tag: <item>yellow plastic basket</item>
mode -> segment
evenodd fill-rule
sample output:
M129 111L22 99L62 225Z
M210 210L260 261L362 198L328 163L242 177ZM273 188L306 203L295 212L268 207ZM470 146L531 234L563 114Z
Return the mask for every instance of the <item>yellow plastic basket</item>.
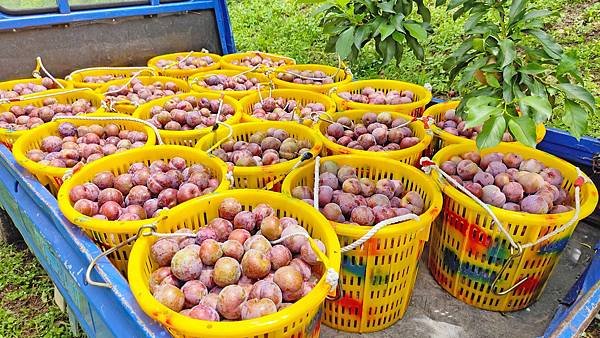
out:
M492 311L516 311L527 307L540 295L553 268L576 226L576 223L547 241L525 249L522 254L510 261L511 249L507 239L480 205L439 177L438 173L433 171L433 180L439 180L444 196L444 209L440 217L432 227L431 242L429 249L429 268L436 281L450 294L466 303L479 308ZM548 214L540 215L511 211L489 206L504 225L516 243L524 244L533 242L568 222L574 215L574 211L557 214ZM519 154L525 159L534 158L549 166L560 170L564 178L562 186L573 198L575 189L574 184L579 176L577 169L565 161L543 152L519 144L505 143L482 151L482 155L494 152L511 152ZM594 210L598 201L598 191L592 182L584 184L580 190L581 202L580 219L585 218ZM476 150L475 144L461 144L446 147L440 150L432 160L439 165L453 156ZM507 291L527 276L527 280L505 295L497 294ZM494 288L492 286L495 278L506 264L506 268L500 276Z
M129 267L129 283L135 298L144 312L167 328L174 337L224 338L235 337L260 337L264 338L277 337L319 337L323 302L329 291L330 286L326 283L325 274L310 293L292 305L276 313L255 319L233 322L212 322L193 319L175 312L161 304L149 292L149 278L152 271L159 267L150 257L150 247L157 239L152 236L142 236L133 246ZM296 219L309 233L313 238L321 240L325 244L327 261L324 265L338 271L340 263L340 247L335 234L324 217L304 203L277 193L261 190L244 189L223 192L206 197L194 199L184 206L173 208L159 227L159 232L172 232L181 228L197 230L207 225L208 221L218 216L218 205L226 198L234 198L241 202L243 210L249 210L261 203L267 203L275 210L277 217L291 217Z
M233 64L232 62L237 60L241 60L242 58L247 56L252 57L257 55L263 57L269 57L271 60L276 61L282 60L288 65L292 65L297 63L293 58L291 58L281 55L255 51L251 51L249 52L245 52L229 54L222 56L221 61L221 67L224 69L230 69L234 70L243 71L251 69L251 67L242 66ZM253 71L263 73L277 67L267 67L261 65Z
M256 90L243 90L239 91L231 90L213 90L199 85L199 82L213 75L224 75L229 77L233 77L242 74L249 78L256 78L262 86L268 87L272 81L265 74L252 72L243 71L228 69L221 69L212 71L202 72L189 77L188 81L192 91L199 92L209 92L227 95L239 100L246 96L256 92Z
M116 246L136 234L141 226L158 222L159 218L152 218L135 221L111 221L92 218L79 213L74 209L69 197L69 192L77 185L90 182L97 173L103 171L110 171L116 175L125 174L133 163L141 162L147 165L156 160L168 161L174 157L180 157L185 159L188 166L192 164L201 164L210 170L213 176L217 178L220 184L215 191L228 190L229 182L226 178L227 168L222 162L213 157L189 147L170 145L160 145L158 146L140 148L102 158L84 167L63 183L57 195L58 204L61 211L69 221L83 229L90 238L104 251ZM120 272L126 275L128 258L132 245L126 245L108 256L111 261Z
M91 102L97 109L94 113L104 113L104 109L102 107L102 97L90 90L80 89L82 90L55 90L42 92L35 95L28 95L21 98L20 100L5 104L0 104L0 112L8 111L13 106L22 106L31 105L42 108L44 99L51 97L57 100L57 102L64 104L69 104L74 102L79 99L85 99ZM10 150L12 150L14 144L18 138L28 132L29 130L14 131L7 129L0 129L0 143L6 146Z
M363 150L358 150L340 145L330 140L326 136L326 130L330 123L322 120L317 127L320 136L324 145L324 155L353 154L379 158L382 157L397 160L417 167L420 158L426 148L427 149L433 137L425 130L423 123L419 121L411 122L408 126L413 132L414 136L422 139L419 143L412 147L399 150L374 152ZM348 111L338 112L332 117L332 121L336 121L339 117L347 117L351 119L356 123L360 122L363 114L371 110L346 110ZM410 122L412 117L396 112L389 112L393 118L403 118Z
M87 68L74 71L69 75L65 79L71 82L75 88L86 88L97 89L105 85L102 83L84 82L84 79L89 76L97 77L109 75L114 77L125 78L129 78L138 73L153 76L157 75L154 69L147 67L95 67L91 68Z
M444 131L435 124L430 126L435 135L434 139L431 144L431 153L433 154L447 145L469 143L475 144L475 141L467 138L454 135ZM460 101L449 101L433 105L426 109L422 116L428 117L432 117L436 123L440 121L447 110L456 109L460 103ZM547 130L543 124L538 124L536 127L536 143L540 143L544 138Z
M432 100L432 94L425 87L410 83L392 80L385 80L377 79L375 80L363 80L351 82L347 84L341 85L333 89L331 95L337 106L338 110L361 109L365 109L371 111L394 111L399 112L416 117L420 117L426 106ZM342 99L337 93L343 92L360 93L364 87L371 87L376 90L380 90L386 93L393 90L401 91L404 90L411 90L414 94L414 102L410 103L393 105L377 104L365 104Z
M234 181L233 188L242 188L261 189L282 179L301 161L301 155L297 158L281 163L266 166L254 167L248 167L234 166L233 171ZM319 137L311 128L292 122L259 122L257 123L244 123L232 126L232 134L230 138L236 141L248 141L248 138L257 131L265 131L271 128L276 128L285 130L290 136L298 140L309 140L312 145L310 152L313 157L319 154L322 148L322 143ZM197 143L196 147L204 151L206 151L218 142L226 140L230 130L224 127L219 127L216 132L206 135ZM272 188L278 191L279 183Z
M197 98L218 99L223 99L223 103L231 105L234 110L234 115L224 122L231 125L239 123L241 116L241 107L238 101L233 98L215 93L207 93L188 93L171 96L151 101L138 107L134 112L133 116L140 119L146 120L151 118L151 109L155 106L161 106L174 97L184 98L189 96L193 96ZM193 147L204 136L210 133L213 127L205 127L207 128L183 131L159 130L163 143L166 144L180 145Z
M220 60L221 62L221 56L216 54L200 52L181 52L177 53L174 53L156 56L148 61L148 66L158 71L160 75L177 78L187 81L188 77L199 72L203 72L207 71L216 70L221 67ZM191 57L197 57L210 56L214 61L212 64L205 67L193 69L186 69L164 68L157 66L158 60L169 60L176 64L177 57Z
M35 84L40 85L42 81L42 78L25 78L23 79L19 79L2 82L0 82L0 91L9 91L13 90L14 86L18 84L24 84L31 83ZM50 91L55 91L73 88L73 85L68 81L61 79L56 79L57 82L61 84L65 88L57 88L48 90L42 92L46 93ZM21 96L26 99L30 95L39 95L39 92L25 95Z
M359 178L367 177L374 180L386 178L400 180L404 185L405 189L419 193L425 202L425 210L418 220L412 220L390 225L378 231L375 235L359 248L342 254L342 265L340 273L340 283L342 291L342 298L336 301L326 301L323 322L333 328L349 332L365 333L378 331L387 328L403 317L408 306L417 275L418 263L424 244L428 239L430 225L442 209L442 197L438 188L430 178L418 169L389 159L368 157L357 155L339 155L321 158L321 164L325 161L333 161L340 165L347 165L357 168L357 174ZM295 186L314 186L314 165L308 164L288 175L283 184L282 191L289 196ZM366 234L373 227L330 222L338 236L341 246L349 245Z
M320 103L324 105L326 114L330 116L334 114L336 108L335 104L331 98L323 94L311 91L292 89L275 89L273 90L263 90L259 93L257 90L252 94L247 96L240 101L243 113L242 120L244 122L265 122L266 120L254 117L252 114L254 105L257 103L261 102L261 98L263 99L269 97L277 98L281 97L288 100L291 99L296 100L298 106L303 107L310 103ZM307 125L312 125L313 121L308 119L303 122Z
M348 83L352 81L352 75L349 70L325 65L315 64L300 64L298 65L288 65L277 68L271 75L273 83L279 88L285 88L305 90L313 91L325 94L329 94L330 90L335 87ZM276 77L278 74L287 72L298 73L305 70L308 71L321 71L333 78L334 83L328 84L299 84L282 80Z
M128 85L132 78L126 78L124 79L116 80L108 82L96 90L99 94L103 95L105 101L109 101L109 105L115 112L131 115L139 105L136 104L128 100L110 102L110 96L105 94L110 86L117 85L121 86ZM175 83L178 89L184 93L191 91L187 82L187 81L170 77L160 76L139 76L135 78L138 79L145 85L149 85L157 81L162 83L171 82ZM155 101L152 100L148 102Z
M92 120L61 119L61 120L46 123L37 128L27 132L14 143L13 154L17 162L35 176L43 185L47 186L55 196L63 182L63 177L72 170L68 168L54 167L40 164L27 158L26 153L30 150L39 148L43 139L48 136L59 136L58 127L61 123L68 122L78 126L87 126L96 124L104 126L108 124L116 124L121 128L125 128L129 130L144 132L147 136L146 146L140 147L146 151L156 144L156 137L154 132L151 128L144 124L131 121L123 121L117 120L113 121L103 120L104 121ZM126 115L108 114L90 114L90 115L108 117L127 117ZM114 158L114 154L105 157Z

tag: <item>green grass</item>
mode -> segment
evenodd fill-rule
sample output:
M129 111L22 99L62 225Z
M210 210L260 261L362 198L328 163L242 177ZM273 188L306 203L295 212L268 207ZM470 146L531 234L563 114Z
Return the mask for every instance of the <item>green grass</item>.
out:
M260 0L230 0L228 4L236 43L238 50L260 50L283 54L297 59L298 63L318 63L336 65L337 61L333 55L324 53L325 38L321 33L317 19L311 14L316 5L299 4L290 0L283 0L266 3ZM432 8L432 26L435 31L425 46L425 62L419 62L410 52L406 52L400 66L393 65L383 66L379 57L371 46L367 46L359 59L350 66L356 78L376 78L383 77L422 84L428 82L432 85L437 96L444 96L454 87L449 82L441 66L443 61L462 40L462 22L454 22L443 8ZM590 0L561 0L550 2L543 0L531 0L539 6L548 8L556 12L558 16L548 18L548 31L569 50L575 52L580 59L580 66L585 79L585 85L598 99L600 95L600 44L600 22L596 19L600 14L600 3ZM588 134L592 136L600 136L600 116L590 116ZM564 128L560 121L553 120L548 124Z
M22 247L16 247L12 245L0 244L0 337L12 338L23 337L44 337L48 338L71 337L67 318L53 302L53 286L48 276L31 253Z

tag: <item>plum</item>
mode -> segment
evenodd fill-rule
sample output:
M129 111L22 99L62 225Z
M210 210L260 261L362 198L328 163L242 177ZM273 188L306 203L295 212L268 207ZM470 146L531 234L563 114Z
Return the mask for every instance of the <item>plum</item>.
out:
M334 174L333 173L325 172L320 175L319 180L319 185L322 186L328 186L334 190L338 189L339 185L338 177Z
M276 270L273 279L274 283L280 288L282 292L295 292L299 290L302 286L303 278L301 273L297 269L292 266L285 266Z
M526 172L516 177L516 181L521 184L525 193L530 194L536 193L543 186L545 182L542 176L536 173L530 172Z
M228 240L233 240L237 241L241 244L243 245L251 236L250 232L248 230L242 229L234 229L230 234L228 238Z
M544 168L540 173L540 174L545 181L557 187L560 187L563 181L563 177L561 173L557 169L553 168Z
M222 242L221 248L224 256L230 257L235 259L239 261L241 260L244 254L244 250L243 246L239 241L235 240L228 240L223 243Z
M261 299L250 299L245 302L241 304L241 319L243 320L256 318L260 317L277 312L277 307L275 303L271 299L267 298Z
M271 241L279 239L283 230L278 217L272 215L263 219L260 225L261 234L266 238Z
M283 243L293 254L299 253L302 245L307 241L306 237L309 233L304 228L298 225L290 225L284 229L281 235L282 238L286 238Z
M261 299L266 298L271 300L276 305L281 304L282 300L282 292L278 285L273 282L262 280L258 280L252 287L249 293L248 299Z
M440 167L442 171L443 171L449 175L456 175L457 173L457 165L455 162L451 161L446 161L442 163Z
M479 165L481 161L481 157L479 153L475 151L470 151L472 152L468 152L461 155L462 159L469 160Z
M244 244L244 249L247 251L251 249L255 249L264 253L267 254L272 247L271 243L263 236L258 234L249 238Z
M271 270L271 263L268 255L260 251L253 249L249 249L251 250L246 251L243 257L241 262L242 270L243 274L248 277L253 279L257 279L265 277Z
M236 199L232 198L225 198L221 203L218 210L219 212L219 216L227 220L232 221L237 214L242 211L242 207L240 203Z
M486 170L489 164L490 163L496 161L502 161L504 156L504 154L496 152L495 152L484 155L481 159L481 160L479 164L482 170Z
M185 283L181 288L181 290L184 294L185 300L184 306L188 308L199 304L200 300L208 294L207 288L201 281L197 280L190 280Z
M211 289L217 285L214 282L213 275L214 277L214 271L212 267L208 267L204 266L202 271L198 279L201 282L205 285L207 289Z
M457 164L457 168L456 169L458 174L462 180L472 180L476 173L480 171L481 169L475 163L470 160L462 160Z
M325 205L321 211L324 216L329 220L332 221L336 221L336 222L340 220L340 218L343 218L343 214L341 209L338 204L333 203L329 203Z
M520 211L521 209L519 204L511 202L506 202L502 207L503 209L511 211Z
M468 182L464 184L464 187L470 192L478 198L481 199L483 194L483 190L482 185L478 183Z
M155 299L163 305L174 311L178 312L182 310L185 302L185 297L183 292L177 287L170 284L162 284L157 286L155 291L153 295Z
M493 161L488 164L488 165L485 172L490 174L495 177L496 176L501 173L505 173L507 169L507 166L501 161Z
M245 290L241 286L235 285L228 285L221 290L218 297L216 309L224 318L231 320L236 320L241 318L241 305L245 302L247 298L247 294Z
M219 313L212 307L208 305L204 304L197 304L190 309L187 315L192 318L201 320L210 321L220 321Z
M151 247L151 257L156 261L158 265L162 267L170 265L173 257L179 250L179 245L177 241L167 238L163 238L156 241Z
M256 206L252 211L255 217L257 227L258 226L259 226L264 218L274 214L274 210L268 205L263 203L256 205Z
M306 241L301 247L300 252L300 256L302 260L310 265L315 265L319 264L319 259L311 246L309 241ZM322 253L326 253L326 248L323 242L317 239L313 240Z
M351 221L360 225L369 225L367 226L373 225L375 220L375 216L371 208L364 206L358 206L351 211L351 215L350 217Z
M400 206L403 208L409 209L411 212L417 215L421 214L423 212L424 204L423 198L416 192L412 191L408 191L403 197L400 202Z
M530 195L522 199L520 203L521 210L528 213L537 214L544 214L548 213L549 209L548 203L546 201L543 196L537 195Z
M222 218L218 217L213 219L208 223L207 227L211 229L215 232L216 236L216 240L221 241L221 242L227 240L230 234L233 230L233 224L229 220Z
M506 154L505 154L502 160L505 165L509 168L519 168L523 159L520 155L513 153L508 153Z
M485 186L489 185L494 184L494 175L488 172L485 172L481 171L477 173L476 173L474 177L473 178L473 183L477 183L481 185L482 187ZM488 166L488 170L490 169L493 163L499 163L497 162L493 162Z
M494 185L489 185L482 188L482 195L481 200L486 203L498 207L502 207L506 201L506 196L499 190L501 189Z
M79 199L74 203L73 208L80 213L84 215L92 217L93 216L97 214L99 210L98 203L91 201L87 199Z
M549 211L550 214L554 214L568 212L573 210L573 208L569 206L561 205L554 205Z
M500 188L502 189L504 186L510 182L511 182L511 178L510 175L505 172L506 173L501 173L497 175L496 176L494 180L494 184Z
M199 255L201 260L204 265L214 265L218 259L222 257L224 254L220 243L213 239L206 239L200 244Z
M217 260L214 266L213 273L213 280L216 285L220 287L226 287L237 283L241 276L242 271L240 265L238 261L230 257L222 257Z
M195 245L190 245L176 252L171 261L171 269L174 276L183 281L187 281L198 278L202 270L202 262L199 255L199 246Z

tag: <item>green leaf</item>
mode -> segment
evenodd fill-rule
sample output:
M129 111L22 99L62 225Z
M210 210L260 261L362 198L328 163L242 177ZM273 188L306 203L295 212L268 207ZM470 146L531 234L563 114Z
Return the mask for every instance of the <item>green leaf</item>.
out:
M564 53L556 69L556 77L562 82L568 82L566 75L569 74L575 78L579 82L583 82L582 76L577 68L577 59L573 56L568 53Z
M394 26L386 23L379 26L375 33L375 35L381 34L381 40L385 40L388 37L396 30Z
M449 11L453 9L458 7L468 1L469 0L450 0L450 1L447 6L447 10Z
M543 9L539 10L533 10L528 12L524 15L523 20L526 21L545 17L553 13L549 10Z
M578 139L586 132L587 128L587 113L585 109L580 105L576 102L572 100L566 99L565 102L565 110L562 119L563 123L568 126L571 134Z
M536 126L534 122L531 118L524 116L519 117L511 117L508 121L508 127L510 132L515 138L519 142L527 146L532 147L536 147Z
M480 19L482 18L485 13L486 12L475 12L474 14L473 12L465 22L463 27L465 31L471 30L475 25L479 23Z
M516 56L516 49L513 41L509 39L505 39L505 40L500 41L499 45L500 47L502 58L501 68L503 68L510 64L515 60Z
M417 59L423 61L424 57L424 51L422 47L419 43L413 36L409 35L405 35L405 38L409 46L413 52L413 53Z
M478 95L466 101L467 106L474 109L478 109L484 106L496 106L498 102L497 98L485 95Z
M547 70L543 66L537 63L533 62L529 63L524 67L519 68L519 72L521 72L527 74L537 74L545 72Z
M550 35L543 31L538 29L529 29L531 30L526 30L526 32L536 37L540 42L545 52L551 57L555 59L560 59L562 52L562 47L555 42Z
M352 46L354 42L354 35L355 27L350 27L339 35L338 39L335 45L335 49L337 54L343 59L347 59L351 52Z
M495 146L500 142L504 133L506 129L506 123L505 119L503 115L496 115L498 116L493 116L484 123L482 129L481 133L479 133L476 140L477 146L479 149L483 149Z
M485 58L481 57L479 57L472 63L465 68L461 79L458 84L459 87L463 87L469 82L473 79L475 72L485 65L487 62Z
M403 55L403 51L404 49L402 44L398 43L397 43L395 47L396 47L395 53L395 57L397 66L399 66L401 62ZM393 38L395 42L397 40L395 39L392 34L392 38Z
M401 13L399 13L394 16L393 16L391 21L393 24L396 30L400 32L404 32L404 28L403 25L405 16Z
M503 81L502 88L502 97L505 102L511 102L514 98L513 94L513 90L514 82L509 80L509 82Z
M487 82L488 85L494 88L500 88L500 85L497 79L494 74L495 73L487 73L486 71L485 76L485 78Z
M430 11L424 3L423 0L414 0L417 4L417 12L422 18L424 22L430 22L431 20L431 15Z
M474 38L472 41L472 48L478 51L484 51L485 49L484 40L481 38Z
M363 25L361 26L360 26L355 29L354 40L354 44L357 48L361 48L364 42L368 40L370 35L372 31L372 27L368 25Z
M479 106L476 108L467 107L466 114L467 117L465 121L465 128L471 128L483 125L485 121L487 121L491 116L495 116L502 113L502 111L499 107L491 106Z
M546 121L551 117L552 113L552 108L547 98L538 96L525 96L520 99L520 103L524 105L529 107L534 110L534 117L535 123L542 123Z
M564 92L567 97L572 100L580 101L586 104L589 109L593 112L597 111L596 110L594 98L591 93L581 86L568 83L560 83L555 86Z
M525 0L512 0L512 1L509 12L509 23L508 21L509 26L511 26L519 20L523 16L523 12L527 1Z
M383 40L379 43L378 47L381 52L381 54L383 57L383 63L384 65L389 63L394 57L396 52L396 45L393 39L392 38L388 38L388 39Z
M377 2L377 6L384 12L391 13L395 13L394 7L395 1L384 1L380 2Z
M503 76L503 82L505 83L509 83L516 74L516 71L514 66L512 65L509 66L504 68L502 78Z
M460 46L455 49L451 56L458 58L462 56L473 47L473 43L474 39L475 38L471 37L470 38L464 41Z
M414 38L418 41L422 41L426 39L427 37L427 33L425 29L420 25L422 24L405 22L403 25Z
M396 31L392 34L392 38L396 41L399 46L403 46L401 45L405 42L404 35L401 33Z

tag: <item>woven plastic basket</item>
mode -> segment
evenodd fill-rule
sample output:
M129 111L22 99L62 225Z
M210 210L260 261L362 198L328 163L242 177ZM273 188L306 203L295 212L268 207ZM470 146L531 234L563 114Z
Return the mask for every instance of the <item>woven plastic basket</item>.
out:
M224 75L230 77L234 77L241 74L249 78L256 78L262 86L266 87L270 86L271 80L265 74L252 72L228 69L222 69L213 71L201 72L189 77L188 81L192 91L199 92L209 92L227 95L239 100L246 96L256 92L256 90L242 90L238 91L234 90L214 90L200 85L199 82L213 75Z
M411 122L408 126L413 132L413 135L421 139L420 143L408 148L399 150L375 152L355 149L343 146L332 141L326 137L326 130L330 123L326 121L321 121L317 127L325 148L323 153L327 155L352 154L367 156L375 158L387 158L394 159L417 167L420 158L426 148L427 149L433 137L426 131L422 122L418 121ZM348 117L356 123L361 122L362 115L370 111L368 110L346 110L348 111L339 112L332 116L332 121L336 121L339 117ZM399 113L393 112L389 112L393 118L403 118L410 122L412 117Z
M487 212L477 203L439 177L435 170L432 177L440 182L444 197L444 209L432 228L429 252L429 268L436 281L450 294L466 303L482 309L493 311L516 311L527 307L540 295L562 251L565 247L575 227L577 222L548 240L534 246L525 248L520 256L512 257L509 242ZM490 206L491 209L506 228L516 243L524 245L535 241L565 224L573 217L575 211L556 214L545 214L541 215L510 211ZM543 152L518 144L505 143L498 146L480 151L482 155L494 152L511 152L519 154L525 159L534 158L548 166L560 170L564 178L562 186L573 197L579 174L576 168L563 160ZM593 183L589 182L581 187L581 206L579 219L585 218L594 210L598 201L598 193ZM434 162L439 165L453 156L476 150L476 145L461 144L444 147L434 157ZM494 287L492 286L500 271L501 273ZM520 282L514 290L508 291Z
M50 97L56 99L58 103L69 104L74 102L79 99L85 99L91 102L98 109L94 112L99 114L104 113L104 109L102 107L102 97L90 90L85 90L65 90L61 91L55 90L42 92L35 95L29 95L25 97L22 97L22 100L0 105L0 112L10 111L8 110L14 106L23 106L32 105L38 107L42 107L45 99ZM29 130L16 131L7 129L0 129L0 143L4 145L9 149L12 149L13 145L18 138L29 131Z
M130 78L111 81L98 88L96 91L103 96L105 100L109 101L108 107L113 110L120 113L131 115L139 105L127 100L110 102L110 95L106 95L110 86L121 86L128 85L129 87ZM145 85L149 85L155 82L160 82L163 84L167 82L171 82L175 83L179 91L186 93L190 91L187 81L170 77L160 76L139 76L135 78L138 79ZM148 102L155 101L152 100Z
M120 127L132 131L137 131L144 132L147 136L146 146L141 147L146 151L156 144L156 139L154 131L145 124L131 121L102 121L66 119L62 119L57 121L46 123L39 127L27 132L14 143L13 153L17 162L35 176L43 185L47 186L55 196L63 182L65 175L71 172L71 168L54 167L40 164L27 158L26 155L29 150L40 148L43 138L50 136L59 136L58 128L61 123L68 122L78 126L88 126L94 124L104 126L108 124L115 124ZM95 116L102 116L111 117L128 116L113 114L108 115L96 114L89 114ZM112 158L114 155L105 156Z
M301 156L291 160L276 164L258 167L248 167L234 166L233 170L234 182L233 187L238 188L264 188L273 183L283 179L301 160ZM238 141L248 141L248 138L257 131L266 131L270 128L276 128L285 130L289 135L297 140L308 140L312 143L311 154L311 158L319 154L322 148L322 143L320 139L312 129L296 123L290 122L260 122L256 123L244 123L232 126L232 136L229 138ZM209 149L218 142L226 140L229 133L228 129L224 127L219 127L215 133L206 135L197 143L196 147L204 151ZM272 188L278 190L277 185Z
M101 87L106 83L84 82L85 77L92 77L111 76L115 80L125 78L129 78L138 73L149 76L157 76L156 72L154 69L147 67L94 67L92 68L87 68L74 71L65 78L66 80L70 81L75 88L86 88L97 89Z
M148 61L148 66L158 71L160 75L186 80L192 75L201 72L216 70L222 66L220 64L221 56L216 54L200 52L181 52L169 54L161 55L154 57ZM196 57L210 56L214 62L212 64L205 67L190 69L162 68L157 65L159 60L169 60L173 62L173 64L177 64L177 58L180 57L189 57L187 56Z
M371 111L394 111L409 115L416 117L420 117L424 111L426 106L432 100L432 94L425 87L410 83L392 80L361 80L338 86L332 90L331 96L335 102L339 111L354 109L365 109ZM399 91L408 90L412 91L414 95L413 102L411 103L391 105L381 104L365 104L342 99L337 93L344 92L349 92L353 94L361 92L364 87L370 87L376 90L380 90L386 93L393 90Z
M224 69L231 69L240 71L244 71L253 68L234 64L231 62L238 61L247 56L250 57L256 56L267 57L274 61L278 61L283 60L287 65L293 64L297 64L295 60L286 56L268 53L255 51L248 52L236 53L225 55L221 58L221 67ZM277 67L269 67L262 65L260 65L253 71L263 73Z
M349 70L325 65L315 64L300 64L296 65L288 65L277 68L270 74L273 82L277 88L285 88L314 91L325 94L329 94L329 91L333 88L348 83L352 81L352 75ZM321 71L333 79L334 82L330 84L300 84L282 80L277 77L280 73L287 73L298 76L301 71Z
M453 144L470 143L475 144L474 140L469 139L451 134L439 128L435 123L430 126L435 135L430 147L431 149L431 154L433 154L445 146ZM426 109L422 116L428 117L432 117L436 123L440 121L447 110L456 109L460 103L460 101L449 101L433 105ZM536 143L540 143L544 138L547 130L543 124L538 124L536 127Z
M323 94L311 91L292 89L275 89L270 91L268 90L256 91L252 94L247 96L240 101L243 113L242 120L244 122L262 122L269 121L252 116L253 108L255 104L268 97L278 98L281 97L287 100L295 100L300 109L310 103L321 103L325 108L325 113L330 116L334 115L336 107L335 104L331 98ZM302 122L306 125L313 125L313 120L309 119L306 119Z
M212 174L219 180L220 184L215 191L228 190L229 183L226 179L226 166L220 161L211 156L188 147L168 145L136 149L99 159L84 167L63 183L57 195L58 204L61 211L69 221L83 229L90 238L104 251L118 245L137 233L141 226L157 222L158 218L134 221L110 221L97 219L86 216L78 212L74 209L69 197L69 192L77 185L90 182L97 173L103 171L110 171L117 175L127 172L132 163L141 162L147 165L156 160L163 160L168 161L174 157L181 157L185 159L188 166L197 163L211 170ZM108 256L110 260L124 275L127 271L127 262L132 245L127 245Z
M279 337L319 337L323 302L330 288L323 276L312 291L294 304L274 314L249 320L233 322L210 322L193 319L172 311L154 299L149 290L149 276L158 266L150 257L150 248L156 239L152 236L143 236L134 244L129 265L129 282L134 295L140 306L149 316L162 324L176 337L220 338L239 337L260 337L264 338ZM327 266L338 272L340 261L340 247L335 234L324 217L304 203L277 193L261 190L244 190L228 191L196 199L184 206L173 208L169 213L166 220L159 225L160 232L172 232L180 228L186 228L196 230L206 225L208 221L218 216L218 206L224 198L235 198L241 203L244 210L250 210L259 203L268 203L275 211L278 217L291 217L296 219L309 233L313 238L322 240L326 248Z
M18 84L23 84L32 83L38 85L42 84L42 78L26 78L22 79L19 79L2 82L0 82L0 91L9 91L13 90L14 86ZM61 84L65 88L57 88L44 91L42 92L47 93L49 91L55 91L59 90L70 89L74 86L68 81L61 79L57 79L56 81ZM36 93L29 94L21 96L24 98L28 97L28 95L39 95L40 92Z
M159 130L162 139L165 144L170 144L188 146L193 147L204 136L208 134L212 131L212 127L205 127L207 128L183 131L163 130ZM231 97L227 96L222 96L221 94L205 92L206 93L188 93L176 95L176 97L183 98L190 96L193 96L197 98L206 98L211 100L216 99L223 99L223 103L231 105L235 111L234 115L224 122L231 125L239 123L241 116L241 107L238 101ZM164 98L151 101L138 107L132 116L143 120L151 119L151 109L155 106L161 106L174 97L175 96L170 96Z
M408 306L417 275L418 263L424 244L428 239L430 225L442 209L442 196L434 182L422 172L411 166L388 159L368 157L357 155L340 155L321 158L321 162L333 161L340 165L348 165L356 168L359 179L365 177L375 180L386 178L400 180L404 185L405 189L419 193L425 202L424 211L419 220L412 220L390 225L382 229L360 247L342 254L342 265L340 273L340 283L342 291L342 298L336 301L326 301L323 322L333 328L349 332L365 333L378 331L387 328L403 317ZM288 175L283 184L282 192L289 195L295 186L314 186L314 165L308 164ZM366 234L373 227L331 222L343 247L350 244Z

